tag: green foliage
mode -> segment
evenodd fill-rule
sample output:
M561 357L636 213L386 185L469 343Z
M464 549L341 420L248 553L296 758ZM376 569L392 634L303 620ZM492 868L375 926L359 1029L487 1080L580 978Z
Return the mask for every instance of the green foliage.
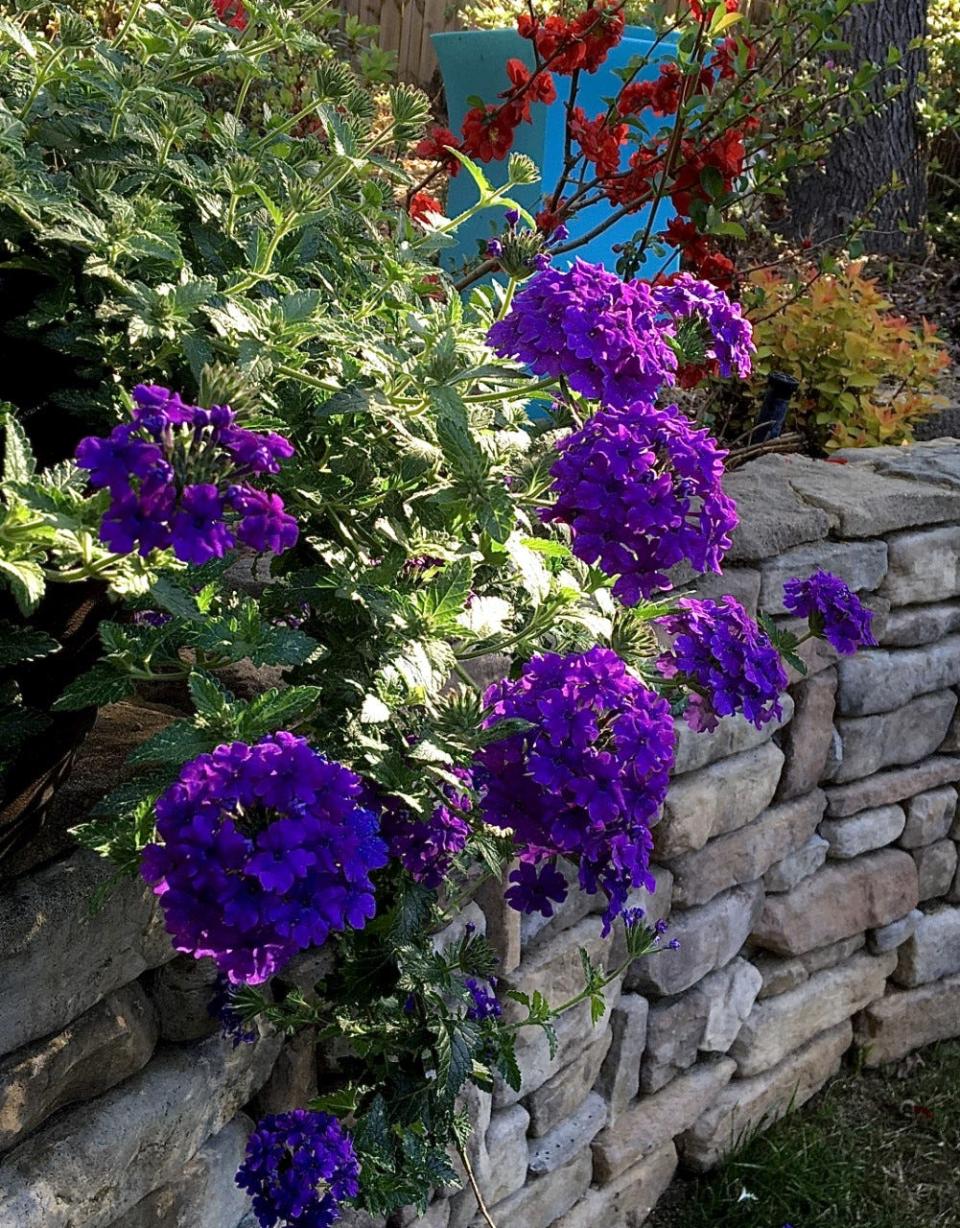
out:
M748 313L754 324L757 353L754 366L757 395L762 395L762 380L770 370L784 371L800 380L800 388L793 402L795 416L787 428L803 431L814 450L901 443L912 438L912 424L938 408L940 401L932 392L937 374L949 360L935 327L926 323L918 330L893 312L874 280L864 275L861 263L852 262L818 274L802 272L794 282L766 269L751 276L754 295Z
M928 15L928 49L929 65L926 87L920 106L930 146L931 227L935 238L941 246L955 254L960 248L960 0L930 0Z

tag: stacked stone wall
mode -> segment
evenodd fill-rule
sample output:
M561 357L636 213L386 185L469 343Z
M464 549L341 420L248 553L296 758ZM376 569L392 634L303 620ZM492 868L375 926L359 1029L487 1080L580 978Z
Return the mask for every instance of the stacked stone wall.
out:
M657 895L639 899L652 918L665 917L681 947L638 962L608 990L608 1014L593 1028L585 1005L560 1019L555 1053L539 1030L520 1033L521 1091L471 1092L466 1101L476 1123L469 1158L499 1228L639 1228L681 1164L698 1171L712 1166L745 1134L815 1095L855 1048L870 1067L960 1033L960 715L960 442L934 444L840 454L833 463L767 456L728 477L742 519L724 578L699 584L705 596L726 592L790 625L781 599L784 579L822 566L839 574L873 607L879 647L842 660L820 643L805 645L806 676L795 675L780 721L760 731L735 717L707 736L680 727L676 773L655 838ZM308 1036L284 1044L272 1034L236 1048L217 1037L206 1010L212 976L204 966L172 954L148 891L125 883L93 914L89 902L110 873L92 854L68 850L0 887L0 1228L252 1228L253 1220L232 1179L253 1116L300 1102L315 1086L317 1054ZM500 949L504 985L561 999L580 988L580 947L609 965L618 955L599 935L598 901L574 892L552 920L518 917L492 889L468 910ZM484 1222L470 1190L439 1191L425 1217L402 1215L389 1228L480 1228ZM380 1228L382 1221L351 1213L347 1228Z

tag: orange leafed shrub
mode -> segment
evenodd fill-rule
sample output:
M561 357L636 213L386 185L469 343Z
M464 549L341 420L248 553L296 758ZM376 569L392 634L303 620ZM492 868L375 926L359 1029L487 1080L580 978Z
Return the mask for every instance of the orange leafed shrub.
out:
M932 391L938 374L950 360L935 326L925 321L919 329L896 313L873 279L863 275L863 262L851 262L826 275L807 268L791 280L772 270L759 270L749 277L753 292L744 295L755 332L757 391L762 396L762 381L770 371L779 370L798 378L800 386L793 403L793 419L787 427L803 432L815 448L862 447L911 441L913 424L944 404Z

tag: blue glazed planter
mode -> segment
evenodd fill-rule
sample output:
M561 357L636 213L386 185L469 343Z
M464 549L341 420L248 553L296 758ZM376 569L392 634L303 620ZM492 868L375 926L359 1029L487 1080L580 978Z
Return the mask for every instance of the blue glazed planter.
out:
M441 33L432 36L445 87L450 129L459 132L472 95L494 103L498 94L510 87L505 65L508 59L518 59L534 69L533 46L513 29ZM533 104L533 123L519 125L513 149L530 156L541 170L541 182L514 190L515 198L533 213L539 209L543 193L553 191L562 168L567 78L557 78L558 98L553 105ZM577 102L591 118L605 108L609 99L618 93L622 83L613 70L625 68L634 57L649 53L656 39L649 29L627 25L624 36L595 74L581 73ZM475 260L485 242L503 227L502 215L490 209L462 224L457 235L457 245L445 250L441 260L452 272ZM646 225L650 208L625 217L571 254L613 270L617 261L614 245L626 242ZM477 202L476 186L464 170L450 181L446 213L455 216ZM604 201L580 212L569 225L572 239L591 230L610 215L611 206ZM672 41L663 40L635 80L653 79L657 74L657 61L671 53ZM482 167L491 183L500 186L507 178L507 159ZM668 199L658 205L654 229L662 230L675 212ZM664 261L650 255L637 276L655 276ZM624 149L624 168L633 146Z

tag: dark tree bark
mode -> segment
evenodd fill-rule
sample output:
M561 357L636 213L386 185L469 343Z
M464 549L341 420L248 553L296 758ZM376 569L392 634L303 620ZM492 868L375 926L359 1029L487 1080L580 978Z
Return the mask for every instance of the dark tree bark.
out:
M798 237L823 240L842 233L862 214L877 192L897 178L903 186L886 193L870 212L871 226L859 233L867 252L905 254L923 244L920 229L925 218L927 203L926 166L918 115L919 76L926 66L926 52L923 48L910 49L911 42L926 35L927 0L872 0L855 8L847 21L846 38L853 50L842 57L856 67L866 61L883 65L890 46L898 47L902 54L900 66L882 74L873 87L875 100L880 98L888 82L902 80L904 90L861 124L855 123L837 135L822 167L795 184L791 192L792 227Z

